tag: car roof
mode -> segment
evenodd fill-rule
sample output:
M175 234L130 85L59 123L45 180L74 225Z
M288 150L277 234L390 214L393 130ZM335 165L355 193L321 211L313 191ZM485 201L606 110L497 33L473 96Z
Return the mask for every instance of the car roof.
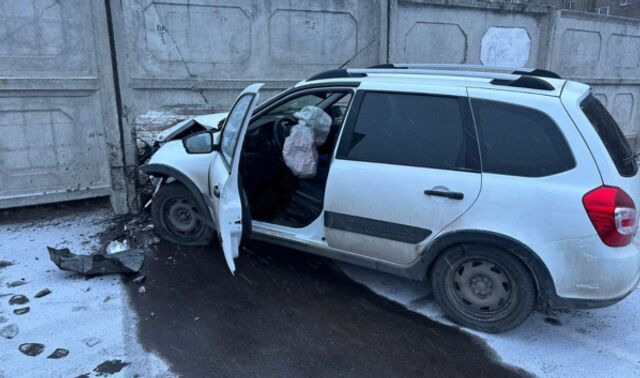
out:
M357 83L380 83L388 87L389 84L396 84L400 87L406 84L419 84L445 86L456 86L478 88L484 88L493 90L510 91L540 95L559 97L567 80L561 78L553 72L544 70L527 68L514 68L488 67L472 65L384 65L365 68L355 68L332 70L320 73L297 84L296 87L312 84Z

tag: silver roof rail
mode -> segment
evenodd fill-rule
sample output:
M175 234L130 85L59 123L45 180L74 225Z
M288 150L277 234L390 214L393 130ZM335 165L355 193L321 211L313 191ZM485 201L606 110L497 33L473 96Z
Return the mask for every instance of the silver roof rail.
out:
M523 67L495 67L473 64L426 64L403 63L399 64L382 64L370 67L372 69L406 69L413 70L418 69L460 71L491 72L500 73L506 73L518 75L535 76L560 79L562 78L557 73L547 70L535 68Z
M436 69L414 69L392 68L366 68L362 69L356 68L352 69L347 69L348 73L357 75L362 74L384 74L425 75L450 76L467 77L473 78L490 79L515 80L521 76L511 73L493 72L463 71Z
M428 69L378 68L368 68L366 69L347 69L347 74L351 76L362 76L382 74L419 75L451 76L458 77L464 77L486 79L491 79L490 83L495 85L544 90L548 91L556 89L553 85L544 79L537 76L514 73L491 72L467 71L446 70L438 69Z

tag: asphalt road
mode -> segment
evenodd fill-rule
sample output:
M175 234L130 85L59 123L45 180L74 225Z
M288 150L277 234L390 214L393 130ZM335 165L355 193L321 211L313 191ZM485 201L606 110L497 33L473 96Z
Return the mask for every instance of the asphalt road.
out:
M182 247L163 242L155 246L155 252L146 259L143 272L146 276L144 295L139 293L140 285L127 280L132 304L139 317L139 336L144 347L156 352L169 362L175 372L186 377L217 376L437 376L494 377L523 376L527 373L502 365L481 340L455 328L436 323L376 295L339 272L330 261L292 250L254 242L241 252L235 277L229 273L221 253L217 247L199 248Z

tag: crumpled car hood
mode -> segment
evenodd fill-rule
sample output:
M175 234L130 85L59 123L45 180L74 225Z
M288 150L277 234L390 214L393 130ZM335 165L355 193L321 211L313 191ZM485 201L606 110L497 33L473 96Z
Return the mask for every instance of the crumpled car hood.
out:
M218 113L193 117L178 123L175 125L163 131L158 134L157 141L162 143L171 140L175 136L181 133L196 124L198 124L208 129L218 129L220 121L222 121L228 115L228 111L223 113Z

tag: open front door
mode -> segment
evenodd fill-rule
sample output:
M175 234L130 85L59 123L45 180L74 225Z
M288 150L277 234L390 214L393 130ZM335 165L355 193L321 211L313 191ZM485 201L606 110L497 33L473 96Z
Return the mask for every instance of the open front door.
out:
M238 257L243 228L243 205L246 206L241 199L241 188L239 182L239 162L243 143L247 127L259 96L259 89L264 85L260 83L251 85L240 94L227 117L221 135L219 153L213 155L209 171L210 187L214 215L220 240L226 261L231 272L235 272L234 259ZM249 219L245 219L244 223L252 221ZM248 210L244 214L249 214Z

